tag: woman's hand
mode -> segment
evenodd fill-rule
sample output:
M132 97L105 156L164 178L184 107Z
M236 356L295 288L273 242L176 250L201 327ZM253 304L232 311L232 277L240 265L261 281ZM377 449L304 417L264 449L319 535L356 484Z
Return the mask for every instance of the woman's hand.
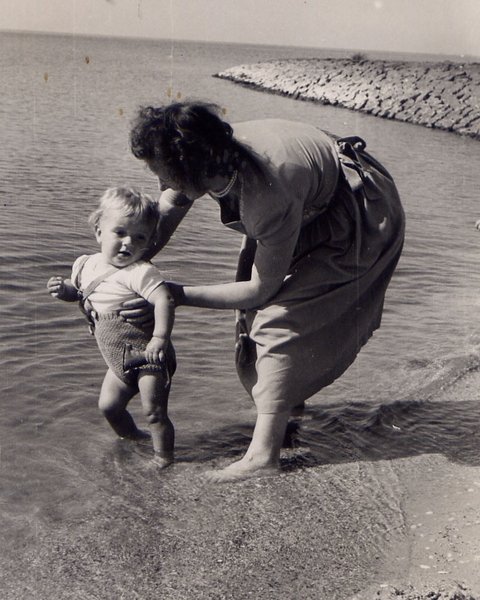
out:
M118 314L126 321L136 326L145 328L152 325L154 321L154 313L153 306L143 298L140 297L124 302Z

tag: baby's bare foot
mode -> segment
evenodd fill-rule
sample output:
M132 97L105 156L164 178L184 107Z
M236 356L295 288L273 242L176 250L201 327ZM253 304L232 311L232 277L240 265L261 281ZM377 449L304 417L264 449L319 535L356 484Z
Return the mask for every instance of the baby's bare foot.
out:
M131 441L143 441L149 439L151 439L151 434L148 432L137 428L136 430L121 438L123 439Z
M174 457L173 453L167 452L155 452L152 460L151 461L151 467L158 469L164 469L174 462Z

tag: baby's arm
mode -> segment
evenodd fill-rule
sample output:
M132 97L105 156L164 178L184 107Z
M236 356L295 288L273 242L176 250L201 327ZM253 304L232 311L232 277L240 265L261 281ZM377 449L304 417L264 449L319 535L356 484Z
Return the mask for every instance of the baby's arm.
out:
M145 355L146 359L151 363L161 364L165 357L165 351L169 342L174 320L174 301L167 285L163 283L153 291L148 298L149 303L153 304L154 308L154 316L155 322L154 331L151 339L146 348Z
M65 301L69 302L73 302L78 300L78 295L77 290L73 284L70 279L63 279L62 277L54 276L56 277L51 277L47 283L47 289L50 294L55 298Z

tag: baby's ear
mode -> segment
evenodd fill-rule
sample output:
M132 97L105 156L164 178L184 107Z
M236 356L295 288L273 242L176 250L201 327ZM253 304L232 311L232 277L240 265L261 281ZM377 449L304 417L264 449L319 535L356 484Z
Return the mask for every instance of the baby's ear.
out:
M96 239L98 243L101 243L101 231L98 225L95 225L94 230Z

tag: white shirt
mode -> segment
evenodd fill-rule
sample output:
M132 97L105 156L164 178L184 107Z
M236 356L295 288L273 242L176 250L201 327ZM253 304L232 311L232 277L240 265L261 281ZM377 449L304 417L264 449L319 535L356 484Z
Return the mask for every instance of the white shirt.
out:
M99 284L88 298L95 310L99 313L108 313L118 311L125 301L141 297L148 301L150 294L159 286L163 284L164 280L157 268L150 263L140 260L116 271ZM89 284L112 267L105 263L101 253L89 256L81 272L81 289L86 289ZM77 278L79 269L83 256L81 256L73 263L71 280L75 282Z

